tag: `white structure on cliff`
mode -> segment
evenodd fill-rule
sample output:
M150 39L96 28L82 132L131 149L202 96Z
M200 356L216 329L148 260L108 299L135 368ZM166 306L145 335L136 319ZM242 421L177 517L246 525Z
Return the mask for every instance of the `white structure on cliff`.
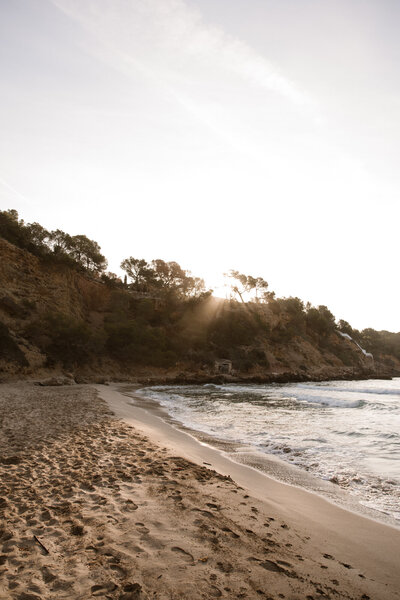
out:
M372 354L368 352L359 345L350 335L337 330L337 334L338 333L343 337L354 343L361 351L364 355L365 357L370 358L373 360L374 360L374 358Z

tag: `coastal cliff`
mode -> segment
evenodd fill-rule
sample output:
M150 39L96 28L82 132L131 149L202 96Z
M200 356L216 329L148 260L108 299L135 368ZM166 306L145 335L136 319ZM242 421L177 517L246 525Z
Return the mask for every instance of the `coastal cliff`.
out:
M335 328L323 333L305 321L294 299L272 300L264 305L226 301L211 296L181 304L172 299L141 294L123 286L117 287L99 277L61 262L47 260L0 238L0 369L3 380L18 377L42 377L67 373L80 381L108 378L147 381L190 381L227 380L280 381L389 376L400 374L400 361L396 356L382 353L371 356L347 335L340 334ZM215 361L220 358L229 359L233 371L221 374L215 368Z

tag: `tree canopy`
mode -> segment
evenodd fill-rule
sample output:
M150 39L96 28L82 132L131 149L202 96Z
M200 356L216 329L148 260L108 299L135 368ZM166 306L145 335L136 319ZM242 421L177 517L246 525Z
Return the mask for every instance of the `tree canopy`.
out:
M271 296L271 292L268 292L268 282L261 277L255 277L243 274L236 270L230 270L227 276L234 281L233 285L231 286L232 292L238 296L243 303L245 302L244 297L245 294L253 295L253 298L256 302L268 300Z
M207 290L203 279L195 276L175 261L166 261L159 258L149 261L131 256L121 261L121 267L126 273L125 284L116 273L105 272L107 262L98 243L83 234L72 235L59 228L49 231L37 222L25 223L15 210L0 211L0 236L9 242L39 257L45 265L52 263L85 272L109 288L104 296L107 300L106 317L95 328L85 315L79 320L53 312L41 320L32 321L24 334L55 362L63 360L66 365L88 362L90 356L106 355L125 362L161 366L174 365L187 359L211 365L217 357L231 358L235 368L246 369L256 364L265 367L273 348L278 348L278 361L282 362L289 347L296 349L301 339L337 356L347 365L355 365L359 359L348 345L338 343L337 331L350 335L357 343L375 356L383 356L389 365L394 356L400 360L400 333L364 329L361 333L344 320L337 321L326 305L312 306L296 297L276 298L264 278L245 274L233 269L228 275L234 300L210 298L211 290ZM13 337L8 336L3 326L3 353L22 360ZM7 312L23 309L14 301L3 297L3 309ZM33 311L34 302L27 298L27 316Z
M107 268L107 260L101 253L101 249L98 243L82 234L73 236L59 229L49 231L36 222L26 224L19 216L17 210L0 211L0 236L21 248L25 249L39 256L56 260L69 259L70 263L74 263L93 273L101 273Z
M170 295L183 298L198 297L206 293L205 285L203 279L197 277L193 277L191 273L185 270L175 261L167 262L161 259L152 260L149 264L145 259L138 259L131 256L121 262L121 267L127 274L131 281L130 286L134 291Z

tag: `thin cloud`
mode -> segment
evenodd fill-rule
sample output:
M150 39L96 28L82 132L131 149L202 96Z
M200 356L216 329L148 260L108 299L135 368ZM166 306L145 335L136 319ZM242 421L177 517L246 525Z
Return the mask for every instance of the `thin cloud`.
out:
M5 179L0 176L0 185L2 186L9 191L17 198L31 205L32 201L23 194L18 191L15 187L8 183Z
M76 0L51 0L56 6L91 32L106 52L119 60L121 69L134 68L168 86L174 87L205 84L218 86L221 78L234 79L234 85L249 84L268 93L277 94L296 107L312 112L314 118L318 110L314 100L275 66L247 44L229 35L219 28L205 23L199 11L189 6L182 0L99 0L95 2Z

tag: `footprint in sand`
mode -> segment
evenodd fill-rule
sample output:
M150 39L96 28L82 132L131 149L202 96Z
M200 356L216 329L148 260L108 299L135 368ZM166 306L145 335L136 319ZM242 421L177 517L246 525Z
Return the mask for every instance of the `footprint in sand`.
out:
M213 518L215 517L215 515L209 511L200 509L198 508L192 508L194 509L190 509L194 512L200 512L202 515Z
M280 565L283 566L290 567L294 566L292 564L282 560L277 560L276 562Z
M219 598L222 596L222 592L219 589L219 588L213 585L209 588L208 594L210 597Z
M230 529L226 527L224 527L220 529L222 531L229 534L230 535L235 539L240 537L239 534L238 534L234 532Z
M110 563L109 567L118 577L125 578L127 574L127 572L123 568L118 565L114 563Z
M97 555L98 551L94 546L90 545L85 548L85 549L88 554L88 555L90 558L94 558Z
M285 569L283 569L280 565L273 561L268 560L264 560L258 563L262 568L272 572L286 573Z
M207 506L212 509L216 510L220 510L221 508L221 506L213 503L206 503L206 507Z
M265 539L263 540L270 548L280 547L280 544L271 539Z
M84 527L78 524L72 524L70 531L72 535L77 536L79 537L84 535L85 533L85 531Z
M118 518L117 520L114 516L110 515L106 515L106 516L108 520L108 522L115 524L119 523L118 522Z
M256 563L262 562L262 559L259 559L255 557L251 556L247 558L248 561L253 562L258 562Z
M176 553L182 557L180 558L182 558L189 562L194 563L194 559L193 555L181 548L177 546L173 546L175 547L171 547L171 551L175 552Z
M108 593L115 591L117 587L118 586L111 582L109 583L93 585L91 588L91 594L96 597L98 596L102 596Z
M181 495L177 494L172 494L174 495L169 495L168 498L170 498L175 501L179 501L179 503L183 499Z
M56 579L56 577L47 566L45 566L41 568L42 576L45 583L48 584L52 582Z
M146 535L151 531L148 528L143 525L137 525L138 530L142 535Z
M231 573L233 570L234 569L232 564L228 562L218 562L217 565L218 568L221 572L226 573Z

